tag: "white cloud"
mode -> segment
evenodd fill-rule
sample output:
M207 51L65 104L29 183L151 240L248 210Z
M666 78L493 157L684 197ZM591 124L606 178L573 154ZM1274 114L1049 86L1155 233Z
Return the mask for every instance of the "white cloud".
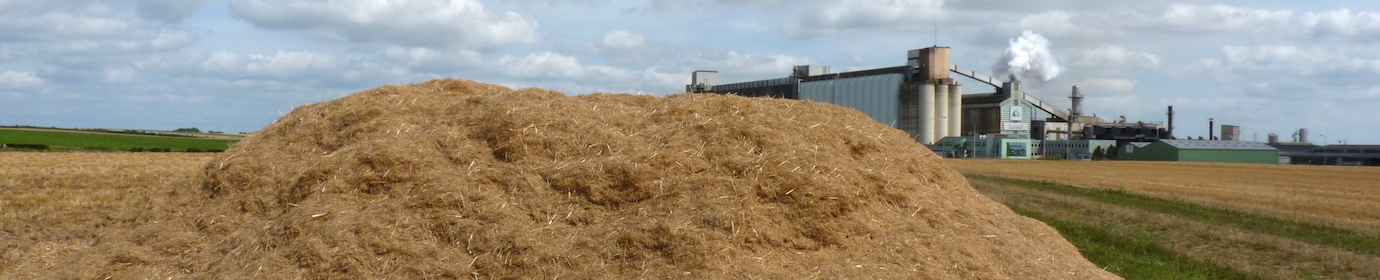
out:
M185 48L195 40L195 36L183 30L167 28L159 24L148 22L125 15L99 1L34 1L7 3L5 9L0 9L0 42L5 42L6 52L27 54L58 53L107 53L113 50L131 52L164 51Z
M813 59L784 55L763 55L745 54L734 51L721 52L717 51L699 51L690 53L685 64L693 70L718 70L722 72L737 73L741 75L768 76L776 78L789 76L793 66L800 65L814 64ZM685 73L688 79L689 71Z
M1119 45L1104 45L1096 47L1084 49L1079 51L1075 60L1075 64L1082 67L1100 67L1117 69L1122 68L1156 68L1160 66L1163 60L1158 56L1153 54L1130 51L1126 47Z
M558 54L550 52L544 52L542 53L536 53L520 58L509 56L505 56L497 60L497 65L504 74L512 77L525 78L572 78L584 76L584 68L575 57Z
M1278 32L1282 29L1290 26L1294 15L1291 10L1276 10L1236 7L1224 5L1212 5L1208 6L1183 4L1173 4L1158 18L1154 20L1154 25L1160 25L1184 32L1207 32L1218 33L1241 32Z
M199 103L204 102L207 98L200 96L173 94L141 94L137 95L131 95L121 96L121 99L125 101L141 103L175 103L185 105L191 103Z
M389 1L367 0L321 0L299 1L231 0L230 6L235 15L262 28L301 31L321 39L332 41L360 43L373 43L414 47L453 47L475 50L488 50L536 41L538 37L537 21L533 18L512 12L498 13L486 9L478 0L407 0Z
M210 0L137 0L137 12L140 17L145 19L173 23L180 22L193 15L199 7Z
M109 69L105 70L104 81L110 83L130 83L134 82L137 75L137 73L134 69L126 67L121 67L123 68Z
M1369 42L1380 40L1380 13L1364 12L1352 12L1349 8L1319 13L1309 13L1302 16L1300 20L1304 26L1309 28L1313 35L1320 36L1341 36Z
M1083 93L1089 96L1099 97L1131 95L1135 89L1137 82L1126 79L1102 78L1090 78L1081 80L1074 84L1079 85Z
M644 34L623 30L616 30L605 34L601 37L588 43L589 47L587 53L596 54L605 58L605 64L621 67L640 67L665 66L676 63L685 52L681 51L682 46L658 40L648 39Z
M33 72L15 71L7 70L0 73L0 88L32 88L44 84L44 80L38 77Z
M1205 76L1218 81L1235 85L1240 90L1249 95L1293 100L1319 98L1334 100L1349 100L1358 97L1357 93L1366 92L1376 87L1373 77L1380 75L1380 54L1376 54L1368 47L1348 47L1338 46L1316 47L1304 47L1293 45L1264 45L1260 46L1225 46L1221 48L1222 54L1220 58L1204 59L1186 67L1186 73Z
M298 78L340 71L343 64L331 55L311 52L296 52L280 51L272 55L254 54L249 55L227 52L219 52L211 53L206 59L201 62L201 68L205 71L245 78L284 79Z
M806 11L792 22L774 28L789 37L800 38L808 38L837 35L848 31L878 28L903 29L932 24L948 15L942 11L944 0L844 0L827 4L805 5Z
M611 52L636 50L642 48L646 43L645 37L641 34L634 33L624 30L618 30L606 34L600 42L600 46L605 50Z
M394 61L401 63L407 67L429 72L452 72L458 69L464 69L484 65L484 56L479 52L467 50L449 50L418 47L411 48L405 47L389 47L384 50L384 56Z
M1067 34L1074 33L1084 29L1082 26L1073 22L1073 15L1065 11L1052 11L1041 13L1028 15L1020 19L1019 25L1023 28L1038 30L1044 33Z

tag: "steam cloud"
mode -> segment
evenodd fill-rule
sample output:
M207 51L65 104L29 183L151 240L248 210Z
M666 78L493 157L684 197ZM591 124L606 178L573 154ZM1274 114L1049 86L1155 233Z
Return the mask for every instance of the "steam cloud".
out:
M1041 81L1048 81L1056 77L1062 72L1062 68L1049 51L1050 42L1047 38L1026 29L1021 37L1012 39L1008 48L1000 61L993 66L993 70L999 77L1013 74L1021 79L1037 79Z

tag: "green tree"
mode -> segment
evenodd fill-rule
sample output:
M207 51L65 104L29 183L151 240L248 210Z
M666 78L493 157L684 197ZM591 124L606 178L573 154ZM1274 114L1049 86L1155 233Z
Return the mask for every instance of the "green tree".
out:
M1098 146L1099 147L1096 147L1092 154L1092 160L1101 160L1105 159L1106 155L1106 153L1102 147Z
M1108 149L1106 153L1106 158L1110 160L1120 159L1119 158L1119 147L1115 145L1111 145Z

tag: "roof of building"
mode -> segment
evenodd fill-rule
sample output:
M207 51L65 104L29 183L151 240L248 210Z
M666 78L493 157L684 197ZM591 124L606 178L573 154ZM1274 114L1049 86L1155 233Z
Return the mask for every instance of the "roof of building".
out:
M962 95L962 104L993 104L1000 103L1010 98L1009 96L998 93L984 93L982 94L966 94Z
M1158 140L1164 143L1179 149L1198 150L1265 150L1276 151L1277 149L1261 142L1249 141L1229 141L1207 140Z
M1380 145L1364 145L1336 144L1331 145L1326 145L1321 147L1331 149L1380 149Z
M848 72L824 74L806 77L800 79L807 82L812 81L818 81L840 79L889 74L905 74L911 68L908 66L898 66L893 67L863 70Z
M1160 125L1153 123L1136 122L1134 123L1102 123L1090 124L1091 126L1098 127L1109 128L1113 127L1126 128L1156 128Z
M1355 159L1380 159L1380 154L1368 153L1370 154L1364 153L1302 153L1300 154L1289 155L1290 157L1305 158L1332 158Z
M1295 152L1293 153L1302 152L1309 152L1317 146L1313 145L1287 144L1275 143L1277 144L1267 144L1267 145L1275 148L1280 151L1285 152Z
M1142 148L1152 143L1153 142L1130 142L1128 143L1139 148Z

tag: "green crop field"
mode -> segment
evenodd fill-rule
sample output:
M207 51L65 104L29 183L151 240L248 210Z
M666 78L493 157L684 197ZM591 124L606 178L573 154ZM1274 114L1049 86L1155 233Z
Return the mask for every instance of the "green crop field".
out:
M38 131L11 129L0 129L0 143L7 144L45 145L54 150L120 150L161 148L173 151L186 151L190 148L202 150L224 150L237 141L233 140L166 137L76 132L48 131Z

